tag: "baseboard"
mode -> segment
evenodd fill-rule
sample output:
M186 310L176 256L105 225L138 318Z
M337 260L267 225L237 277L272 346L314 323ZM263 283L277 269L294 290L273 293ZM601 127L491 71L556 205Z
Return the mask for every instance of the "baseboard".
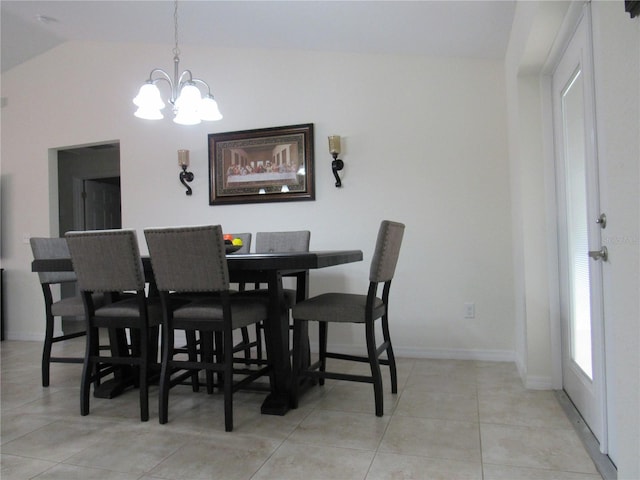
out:
M436 359L468 360L483 361L515 362L515 355L514 351L492 350L460 349L442 349L424 348L402 347L394 346L394 353L397 358L413 358ZM351 345L344 345L334 344L330 348L337 352L348 354L361 354L366 351L363 347L358 347ZM314 349L313 341L311 348L313 353L317 353L317 344Z
M39 333L37 334L25 332L20 332L16 333L10 332L5 332L5 340L24 341L29 341L44 342L44 334ZM60 333L62 332L57 332Z
M443 359L503 362L516 362L515 352L506 350L453 349L416 348L412 347L395 347L394 351L397 358ZM532 389L551 389L552 382L550 378L523 375L520 371L521 377L525 378L526 387ZM364 347L349 345L334 344L329 347L334 351L347 354L361 354L365 352ZM44 336L40 334L21 333L17 334L8 333L7 339L25 341L44 341ZM183 331L177 331L175 337L175 344L180 345L187 343ZM317 354L317 346L312 341L311 351Z
M523 361L521 357L516 357L515 362L516 367L521 378L525 378L526 376L526 369Z
M555 390L556 388L552 376L545 376L529 375L524 365L520 359L516 359L515 362L520 378L523 379L523 383L525 388L533 390Z

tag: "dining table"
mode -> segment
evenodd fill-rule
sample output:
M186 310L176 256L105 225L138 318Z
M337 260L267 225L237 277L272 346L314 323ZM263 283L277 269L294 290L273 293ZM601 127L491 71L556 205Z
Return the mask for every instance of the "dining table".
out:
M284 415L290 408L290 397L292 377L289 342L289 315L284 296L283 278L290 277L295 278L297 301L301 301L308 297L310 271L363 260L362 250L326 250L322 251L272 253L228 253L226 257L231 283L262 283L267 285L269 301L268 318L265 324L265 339L267 355L272 365L273 373L270 391L260 407L263 414ZM32 272L57 271L74 271L70 258L32 260ZM150 285L150 292L154 284L153 272L149 256L142 256L142 262L146 280ZM108 391L109 386L101 386L100 392L95 392L96 396L111 398L115 395L113 390ZM302 337L308 342L308 335Z

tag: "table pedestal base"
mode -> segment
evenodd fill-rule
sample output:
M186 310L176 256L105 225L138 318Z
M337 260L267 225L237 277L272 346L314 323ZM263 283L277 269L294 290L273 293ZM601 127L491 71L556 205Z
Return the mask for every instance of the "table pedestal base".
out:
M112 379L104 382L94 389L94 398L112 399L122 394L127 387L131 385L124 382L120 379Z
M288 395L284 394L278 394L270 393L266 398L262 404L261 409L261 414L284 416L290 409L290 400Z

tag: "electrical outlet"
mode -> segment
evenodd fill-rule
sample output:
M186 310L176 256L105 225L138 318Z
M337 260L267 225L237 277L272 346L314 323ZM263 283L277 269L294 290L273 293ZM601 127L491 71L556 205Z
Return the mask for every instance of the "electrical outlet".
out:
M475 318L475 303L471 302L466 302L464 305L464 318L466 318L470 319Z

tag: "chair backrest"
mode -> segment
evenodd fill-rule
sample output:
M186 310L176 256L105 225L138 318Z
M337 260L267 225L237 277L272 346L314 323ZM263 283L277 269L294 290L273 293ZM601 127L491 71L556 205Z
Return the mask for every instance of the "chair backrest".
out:
M382 221L379 229L375 248L370 267L370 274L369 278L370 282L386 282L392 280L397 263L405 227L402 223L401 223L386 220Z
M68 246L65 238L54 238L32 237L30 243L34 259L38 260L43 259L70 258ZM39 280L41 284L59 283L63 283L76 281L76 274L73 272L38 272Z
M222 230L220 225L203 226L162 228L145 229L145 235L150 255L156 283L159 291L194 292L220 291L229 290L229 276Z
M308 252L310 243L310 231L289 231L285 232L256 232L256 253L272 253L295 252Z
M135 230L93 230L87 231L68 232L65 236L70 250L73 267L77 276L78 286L82 291L105 292L132 290L139 291L145 288L145 278Z
M238 238L242 240L243 244L242 247L235 252L234 253L242 254L245 253L250 253L250 250L252 235L251 233L235 233L233 234L232 234L234 238Z

